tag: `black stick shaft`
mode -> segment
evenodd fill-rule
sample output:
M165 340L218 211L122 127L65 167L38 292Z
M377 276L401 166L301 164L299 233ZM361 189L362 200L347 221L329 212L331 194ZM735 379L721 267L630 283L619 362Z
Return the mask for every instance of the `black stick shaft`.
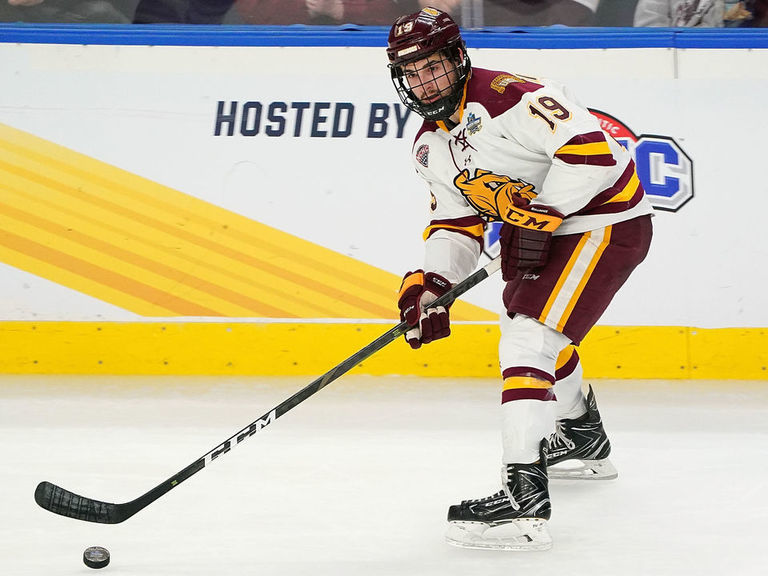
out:
M386 346L406 332L410 328L404 321L379 337L253 422L233 435L188 466L138 498L130 502L120 504L108 503L80 496L46 481L40 483L35 490L35 500L43 508L60 515L86 521L109 524L119 523L129 518L171 490L246 439L252 436L350 370L358 364ZM478 270L435 301L431 307L446 306L499 269L501 260L497 258Z

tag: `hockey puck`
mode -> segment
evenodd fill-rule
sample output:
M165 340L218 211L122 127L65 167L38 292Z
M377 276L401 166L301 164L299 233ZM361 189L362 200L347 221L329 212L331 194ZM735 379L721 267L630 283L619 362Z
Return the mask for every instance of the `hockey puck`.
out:
M83 554L83 561L87 567L98 569L106 567L110 561L110 553L106 548L95 546L86 549Z

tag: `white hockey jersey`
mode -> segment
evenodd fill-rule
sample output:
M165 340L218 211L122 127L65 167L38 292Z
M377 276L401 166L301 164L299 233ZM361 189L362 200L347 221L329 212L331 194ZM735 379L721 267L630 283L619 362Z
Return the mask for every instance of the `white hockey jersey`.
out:
M439 272L454 283L467 275L475 268L482 246L485 221L501 220L552 232L556 235L581 233L650 213L654 210L645 195L630 154L600 127L599 121L559 84L504 72L474 68L465 88L460 122L450 130L443 122L425 121L415 138L412 153L417 172L427 182L431 195L431 220L424 233L427 247L425 269ZM515 196L515 206L501 199ZM527 204L520 208L521 198Z

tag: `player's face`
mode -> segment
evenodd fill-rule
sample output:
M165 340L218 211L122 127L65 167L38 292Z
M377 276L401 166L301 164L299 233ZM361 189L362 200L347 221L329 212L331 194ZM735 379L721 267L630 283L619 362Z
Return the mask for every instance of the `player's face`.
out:
M455 64L442 53L437 53L404 66L404 75L409 87L417 99L423 103L430 104L449 94L452 86L457 80L457 74Z

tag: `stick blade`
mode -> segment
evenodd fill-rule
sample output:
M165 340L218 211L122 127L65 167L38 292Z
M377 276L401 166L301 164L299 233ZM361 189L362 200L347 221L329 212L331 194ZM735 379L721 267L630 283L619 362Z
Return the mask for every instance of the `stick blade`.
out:
M104 524L118 524L128 517L121 513L119 505L86 498L69 491L47 481L43 481L36 488L34 497L38 505L47 510L59 515L85 521Z

